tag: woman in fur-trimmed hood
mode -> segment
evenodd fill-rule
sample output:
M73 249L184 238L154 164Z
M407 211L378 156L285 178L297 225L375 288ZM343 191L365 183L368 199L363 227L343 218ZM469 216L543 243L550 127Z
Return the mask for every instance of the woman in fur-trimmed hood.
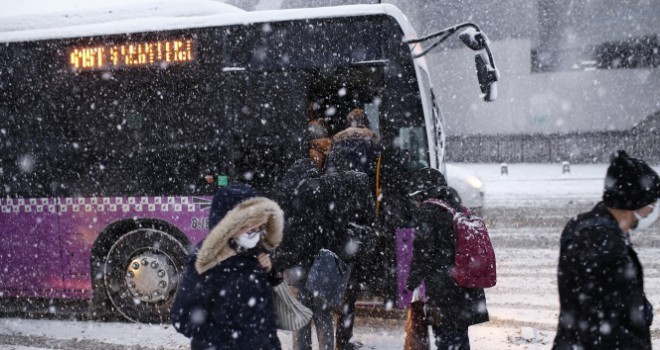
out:
M272 276L270 259L267 253L275 249L282 239L283 212L273 200L259 196L252 187L242 184L233 184L220 190L213 198L208 224L212 229L205 239L193 249L179 285L171 311L172 324L180 332L191 339L191 349L260 349L273 350L281 348L276 329L271 286L280 282Z

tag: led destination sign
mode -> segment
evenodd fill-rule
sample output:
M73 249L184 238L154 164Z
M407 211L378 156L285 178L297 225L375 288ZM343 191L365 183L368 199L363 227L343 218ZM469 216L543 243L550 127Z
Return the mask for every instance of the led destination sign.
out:
M103 45L72 48L69 54L69 63L70 67L77 70L108 69L127 67L151 66L166 63L171 64L191 62L194 60L193 49L193 39L185 40L168 40L148 42L139 42L127 43L119 45Z

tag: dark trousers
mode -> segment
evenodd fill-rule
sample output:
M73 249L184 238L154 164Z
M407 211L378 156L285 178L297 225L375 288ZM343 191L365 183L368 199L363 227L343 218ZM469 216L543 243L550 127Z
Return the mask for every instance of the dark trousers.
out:
M329 305L319 298L314 297L311 292L307 291L304 286L298 286L298 298L302 304L310 308L313 313L312 319L316 329L317 338L320 350L334 350L333 328L332 317L332 309ZM312 330L311 322L300 329L293 332L293 350L312 350Z
M355 305L359 292L359 285L356 281L350 280L345 293L343 303L339 310L335 338L337 350L344 350L349 342L353 335L353 330L355 315Z
M440 326L442 327L432 326L432 328L435 340L435 344L438 350L469 350L470 348L468 333L468 327L463 328L451 326Z

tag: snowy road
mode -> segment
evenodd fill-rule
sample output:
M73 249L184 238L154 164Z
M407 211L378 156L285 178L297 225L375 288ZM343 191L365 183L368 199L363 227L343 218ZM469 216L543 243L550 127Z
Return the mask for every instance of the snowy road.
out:
M491 322L470 328L472 349L550 349L557 321L558 305L556 274L558 238L564 224L569 217L589 208L600 198L605 165L573 166L571 176L557 175L559 165L509 166L510 177L500 177L498 165L465 165L478 172L486 184L486 213L498 261L498 285L486 291ZM124 323L109 323L84 321L40 320L12 318L0 318L0 350L11 349L29 350L42 349L165 349L186 349L189 342L170 327ZM356 323L354 340L364 344L363 349L403 349L405 320L359 318ZM660 310L660 224L656 223L649 231L633 238L645 271L645 287L650 301ZM660 348L660 322L652 326L654 347ZM291 349L291 332L279 332L284 349ZM659 319L660 313L656 310L654 318Z
M504 229L493 232L498 260L498 285L486 291L491 320L488 324L470 328L473 349L550 349L557 318L558 306L555 269L558 252L552 248L517 247L513 248L500 245L501 237L510 235L510 231ZM170 326L158 326L123 323L110 323L83 321L34 320L8 318L0 320L0 349L102 349L106 350L123 349L185 349L188 345L187 339L179 335ZM401 320L359 319L356 325L354 339L364 344L364 349L402 349L405 322ZM639 248L640 257L646 269L646 289L652 303L660 306L660 264L657 259L660 254L660 248ZM560 228L548 228L535 231L529 235L529 245L534 246L534 236L557 235ZM291 349L291 332L279 332L285 349ZM656 324L654 328L654 347L660 347L660 327Z

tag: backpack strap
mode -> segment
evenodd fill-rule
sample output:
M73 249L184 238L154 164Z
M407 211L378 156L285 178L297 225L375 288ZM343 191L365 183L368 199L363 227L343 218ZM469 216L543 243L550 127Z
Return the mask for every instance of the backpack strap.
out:
M424 203L432 204L440 207L448 211L452 214L452 218L456 214L456 210L453 208L447 203L441 200L433 198L429 199L427 199Z

